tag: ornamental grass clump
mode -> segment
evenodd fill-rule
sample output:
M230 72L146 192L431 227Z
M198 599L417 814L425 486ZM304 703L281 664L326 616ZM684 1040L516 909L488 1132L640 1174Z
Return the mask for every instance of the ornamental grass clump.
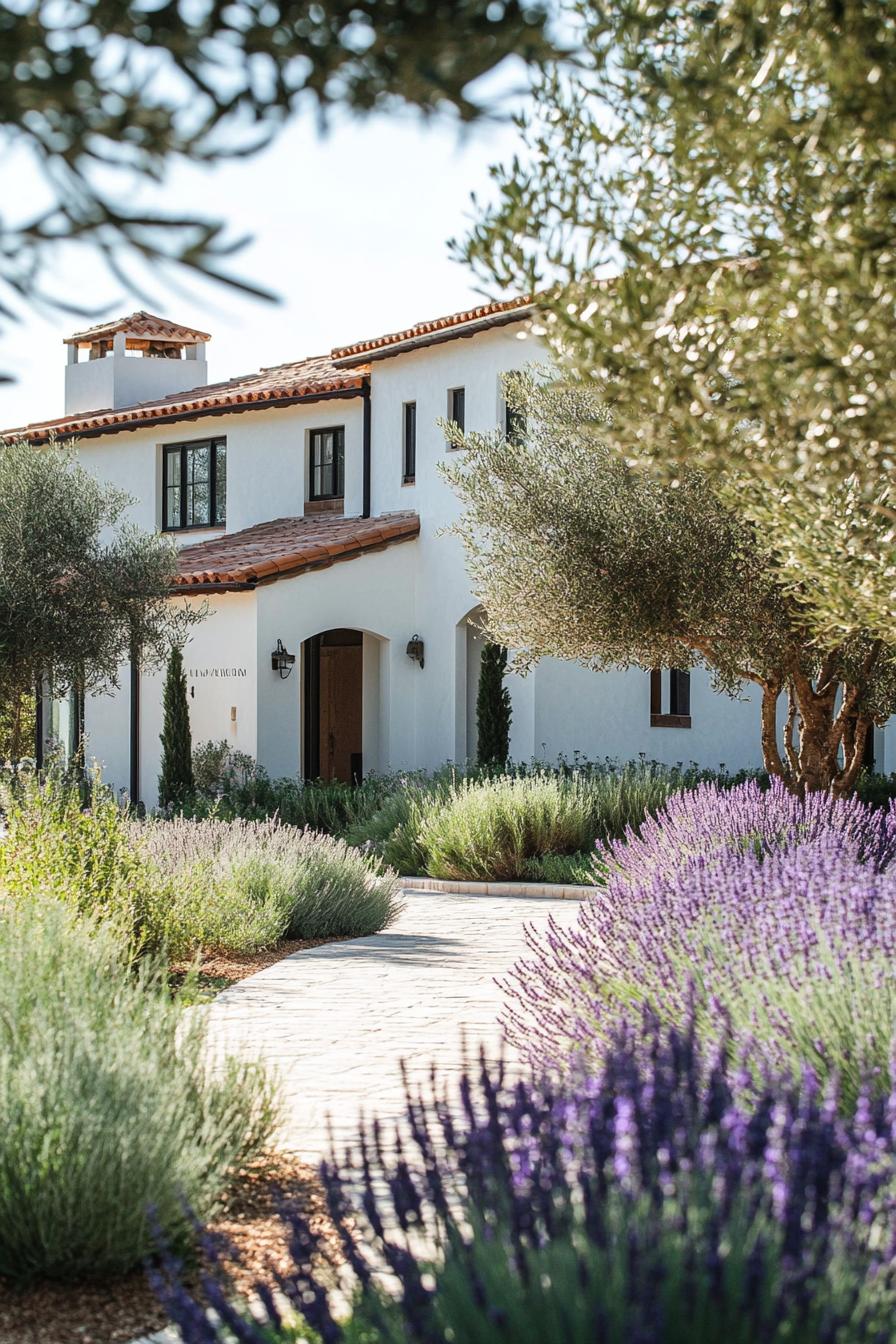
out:
M320 1234L299 1209L290 1209L292 1264L275 1280L279 1295L262 1285L258 1314L241 1316L219 1282L205 1285L221 1320L211 1323L168 1259L154 1281L186 1344L238 1339L248 1344L315 1338L326 1344L512 1344L633 1344L880 1344L891 1339L896 1302L896 1247L893 1235L896 1096L862 1100L854 1113L845 1114L810 1074L799 1081L764 1077L754 1095L745 1094L725 1051L701 1050L691 1020L681 1032L649 1022L615 1032L599 1073L581 1076L558 1089L528 1081L506 1082L495 1066L463 1079L459 1100L444 1095L408 1101L409 1140L367 1128L355 1152L322 1167L330 1211L346 1258L347 1278L337 1296L330 1286ZM285 1316L285 1303L304 1316L304 1324Z
M222 1059L213 1074L208 1067L201 1017L185 1013L147 960L135 971L114 926L55 902L36 899L4 908L0 924L0 1273L12 1279L101 1277L133 1270L153 1248L153 1220L175 1246L187 1248L193 1235L186 1205L202 1218L212 1217L240 1168L269 1145L278 1114L273 1088L256 1065Z
M837 1077L844 1102L851 1105L864 1085L878 1095L894 1086L891 1065L896 1016L896 874L859 861L857 835L830 827L782 852L717 852L664 874L656 868L634 882L627 871L613 872L581 909L576 924L565 930L552 921L544 935L528 934L532 955L518 962L509 979L510 1001L505 1024L509 1034L538 1071L568 1069L571 1056L598 1060L619 1021L636 1005L648 1007L663 1021L680 1024L692 1010L706 1039L719 1038L720 1013L738 1041L753 1040L755 1060L797 1077L808 1066L824 1082Z
M274 944L284 938L307 939L366 936L387 927L401 909L395 874L377 872L373 861L335 838L271 822L174 819L133 824L134 843L170 884L174 895L168 908L158 913L164 922L159 934L174 954L202 947L248 952Z
M549 854L576 854L593 844L594 833L588 783L583 777L537 774L521 777L504 776L461 782L455 794L426 814L420 828L420 843L429 876L446 879L496 880L524 878L530 860Z

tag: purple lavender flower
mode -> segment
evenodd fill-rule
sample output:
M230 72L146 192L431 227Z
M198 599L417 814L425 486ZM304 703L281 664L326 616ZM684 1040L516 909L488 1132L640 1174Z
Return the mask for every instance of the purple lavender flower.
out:
M760 1083L745 1095L725 1050L700 1048L693 1016L680 1028L663 1028L652 1019L614 1029L599 1070L562 1083L506 1082L488 1064L465 1082L463 1103L443 1094L408 1103L417 1156L395 1155L384 1135L364 1134L360 1153L322 1167L330 1206L345 1249L349 1278L342 1301L352 1303L350 1319L331 1299L314 1234L300 1212L291 1212L294 1264L277 1285L327 1344L520 1344L590 1340L603 1344L867 1344L891 1339L896 1304L896 1245L893 1237L896 1099L864 1095L850 1114L808 1074L801 1080L773 1078L754 1060L746 1071ZM164 1298L187 1344L226 1340L227 1333L198 1320L193 1298L171 1278ZM243 1326L239 1338L258 1344L297 1338L263 1310L261 1322ZM412 1229L404 1223L409 1202L420 1214Z
M565 931L551 923L545 933L528 935L532 955L518 962L508 982L507 1033L537 1071L565 1069L571 1055L598 1056L616 1023L636 1005L648 1006L664 1021L682 1023L692 1000L703 1038L718 1040L721 1022L730 1022L735 1039L752 1039L755 1058L796 1075L809 1064L822 1081L836 1073L844 1102L852 1104L865 1080L876 1091L888 1090L896 1011L896 872L887 871L896 850L896 814L816 795L801 801L774 787L765 794L751 784L726 792L707 786L676 798L637 835L605 849L606 881L582 907L575 927Z

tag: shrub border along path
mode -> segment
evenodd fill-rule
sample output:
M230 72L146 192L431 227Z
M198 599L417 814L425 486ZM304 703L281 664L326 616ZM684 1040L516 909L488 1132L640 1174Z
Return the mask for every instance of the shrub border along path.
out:
M492 884L437 883L439 890L432 889L430 879L404 881L406 907L392 928L370 937L328 943L290 955L226 989L205 1009L212 1047L265 1061L280 1072L287 1117L279 1137L282 1147L314 1164L330 1150L329 1127L340 1150L356 1137L360 1113L395 1123L404 1113L403 1063L412 1089L425 1083L434 1063L445 1082L458 1083L465 1059L482 1045L494 1056L503 1046L497 1018L506 996L496 983L525 950L524 926L544 927L551 915L564 927L573 924L586 888L504 883ZM164 1331L136 1344L170 1344L178 1335ZM490 884L490 894L469 894L466 887L481 889Z
M280 1075L287 1116L279 1137L282 1147L315 1162L329 1149L330 1127L338 1146L355 1137L360 1111L392 1121L403 1114L402 1061L412 1086L425 1082L434 1063L446 1080L460 1078L464 1059L464 1037L469 1050L482 1043L496 1053L502 1044L497 1019L505 997L495 981L509 970L525 948L524 925L545 925L551 913L566 927L577 915L577 901L540 896L470 895L452 891L428 891L411 882L405 887L406 907L392 928L370 937L330 943L289 956L223 991L206 1010L213 1049L241 1053L270 1064Z

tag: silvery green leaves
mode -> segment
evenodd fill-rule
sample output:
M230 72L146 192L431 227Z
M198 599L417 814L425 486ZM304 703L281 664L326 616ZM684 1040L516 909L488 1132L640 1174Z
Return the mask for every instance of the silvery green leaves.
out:
M748 489L729 490L709 471L686 465L671 482L631 461L621 447L616 429L620 410L594 378L537 373L513 375L508 390L526 411L525 437L469 432L459 438L465 448L442 469L466 507L455 529L466 548L475 592L487 612L488 637L513 649L515 663L526 665L545 655L574 659L592 667L709 667L717 688L737 694L742 686L760 702L762 746L766 768L796 790L832 787L843 794L854 787L873 722L882 723L896 707L895 647L858 622L847 635L813 619L810 582L801 590L752 516ZM777 721L778 700L786 694L791 712L782 731Z
M582 36L582 60L574 69L555 68L542 77L519 157L496 173L500 196L481 216L463 250L489 284L544 290L547 337L558 358L601 380L614 411L610 437L625 455L672 481L683 467L704 469L727 482L733 468L746 482L748 511L816 619L839 638L862 623L887 637L896 613L896 542L893 530L896 254L893 248L896 10L890 0L837 4L740 0L726 5L633 0L614 5L575 0L568 6ZM622 270L613 284L598 278Z

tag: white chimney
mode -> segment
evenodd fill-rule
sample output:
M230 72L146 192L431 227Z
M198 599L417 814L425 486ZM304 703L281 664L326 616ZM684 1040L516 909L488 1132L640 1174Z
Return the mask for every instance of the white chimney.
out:
M140 310L124 318L99 325L66 338L68 357L65 379L65 414L121 408L191 390L208 382L205 347L210 335Z

